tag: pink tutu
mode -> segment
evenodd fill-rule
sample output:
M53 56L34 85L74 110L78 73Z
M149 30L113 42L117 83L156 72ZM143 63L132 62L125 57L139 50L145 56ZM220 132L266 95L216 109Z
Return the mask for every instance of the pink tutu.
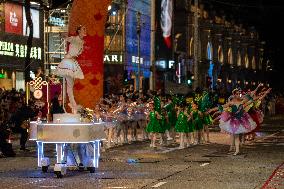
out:
M220 129L232 134L236 134L247 133L255 129L257 125L253 120L250 115L246 112L243 112L241 118L234 117L233 118L232 113L224 111L220 116L220 121L219 125Z
M54 72L55 75L63 77L69 77L81 79L84 79L84 75L78 63L75 59L63 59L59 64Z

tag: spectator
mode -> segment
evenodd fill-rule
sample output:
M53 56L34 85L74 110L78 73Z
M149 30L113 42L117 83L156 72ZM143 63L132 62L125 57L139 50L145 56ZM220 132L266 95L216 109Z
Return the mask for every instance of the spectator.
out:
M29 124L25 121L32 118L36 115L34 111L30 107L26 105L22 102L23 103L19 103L19 108L11 117L9 122L15 126L12 128L13 132L22 134L21 135L20 140L20 150L27 151L28 151L26 148L26 144L28 137L28 133L27 126L24 124Z
M60 102L59 97L59 93L57 92L56 91L54 97L51 101L51 115L53 119L53 114L63 113L65 112L63 108L62 101L62 99Z

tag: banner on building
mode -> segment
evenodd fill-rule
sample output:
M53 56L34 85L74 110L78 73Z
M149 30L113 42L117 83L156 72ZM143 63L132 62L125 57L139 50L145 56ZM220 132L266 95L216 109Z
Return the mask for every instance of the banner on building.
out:
M17 35L22 35L23 21L22 16L23 18L22 7L22 6L15 4L9 3L5 3L5 32L10 33L19 34Z
M4 31L5 18L4 3L0 3L0 33L3 33Z
M171 45L171 40L172 22L173 5L173 1L171 0L162 0L161 3L161 18L160 22L164 40L167 47L170 48L172 44Z
M150 63L151 31L151 18L150 7L151 3L150 0L128 0L128 12L126 18L126 29L125 27L126 33L126 67L129 76L135 74L133 75L138 75L138 65L140 62L140 74L144 76L144 78L150 78ZM141 28L140 37L140 52L138 52L138 46L139 40L138 42L137 28L138 24L140 24ZM139 11L141 14L141 23L139 23L137 23L137 14Z
M39 21L39 11L34 9L30 9L31 16L33 24L33 37L36 38L40 38ZM24 36L28 36L29 34L29 30L30 32L29 26L27 24L25 11L25 7L23 7L23 34Z

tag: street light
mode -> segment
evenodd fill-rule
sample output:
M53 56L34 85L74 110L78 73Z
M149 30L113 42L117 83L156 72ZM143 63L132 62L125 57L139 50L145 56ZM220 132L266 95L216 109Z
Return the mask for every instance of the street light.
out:
M136 15L137 23L136 32L137 30L138 46L138 70L137 85L138 91L140 91L140 60L141 62L140 58L141 54L140 56L140 45L141 29L141 13L138 11Z

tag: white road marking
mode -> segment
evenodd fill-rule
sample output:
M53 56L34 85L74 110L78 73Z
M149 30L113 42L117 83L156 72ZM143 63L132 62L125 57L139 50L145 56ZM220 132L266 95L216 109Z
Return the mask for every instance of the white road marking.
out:
M199 165L203 167L204 166L209 165L209 163L202 163L204 164Z
M157 188L161 186L162 185L166 184L168 182L160 182L155 185L151 187L153 188Z
M41 188L56 188L60 186L58 186L38 186Z
M34 181L22 184L10 187L11 188L7 188L9 189L21 187L27 185L38 183L43 181L47 179L40 179L35 181Z

